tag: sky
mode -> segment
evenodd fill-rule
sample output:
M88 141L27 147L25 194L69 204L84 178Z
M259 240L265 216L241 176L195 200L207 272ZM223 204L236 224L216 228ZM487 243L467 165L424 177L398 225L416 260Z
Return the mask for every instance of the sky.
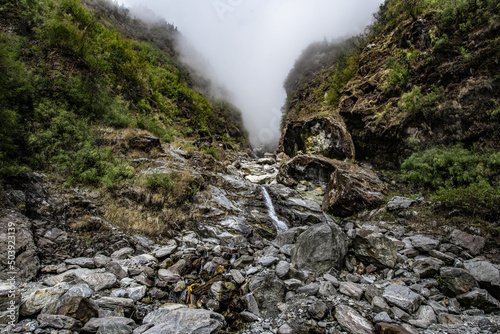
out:
M278 143L280 129L281 109L284 104L286 97L283 87L284 80L302 51L312 42L342 38L361 33L370 22L383 0L190 0L120 0L123 4L131 9L131 14L134 15L134 7L145 6L170 23L175 25L197 51L205 57L210 66L207 70L214 80L225 86L232 94L232 101L242 112L245 126L249 132L251 143L255 145Z

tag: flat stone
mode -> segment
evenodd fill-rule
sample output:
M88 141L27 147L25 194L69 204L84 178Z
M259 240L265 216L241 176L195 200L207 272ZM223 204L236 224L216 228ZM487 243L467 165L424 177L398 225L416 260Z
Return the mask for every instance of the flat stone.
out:
M413 313L417 310L420 305L422 301L422 297L411 290L408 287L396 284L391 284L386 287L382 295L386 300L386 301L399 307L408 312Z
M166 282L167 283L175 283L179 280L181 276L179 274L175 273L174 273L168 269L159 269L158 272L158 278L162 281Z
M64 262L68 265L76 265L82 268L94 269L95 268L95 264L93 259L92 258L82 257L78 257L80 258L66 259Z
M421 235L417 235L409 237L409 239L413 247L420 251L426 252L430 252L431 250L436 249L439 245L440 242L438 240Z
M131 319L122 317L105 317L103 318L93 318L89 320L81 330L81 333L96 333L102 325L106 324L104 323L119 322L125 324L129 326L133 326L135 325L135 321Z
M278 263L279 259L279 258L271 256L265 256L259 259L259 263L265 267L268 267L276 263Z
M382 322L387 323L392 323L393 321L387 312L379 312L373 319L373 321L376 323Z
M375 327L377 331L377 333L384 334L416 334L413 332L411 332L399 325L388 323L380 322L375 325Z
M129 325L119 322L107 322L102 325L97 332L97 334L131 334L133 333L133 329Z
M143 333L146 334L165 334L163 333L175 334L216 333L223 327L225 320L223 316L217 313L206 310L197 309L183 308L171 312L163 322L156 325Z
M301 281L297 279L287 279L289 280L285 280L284 283L286 287L287 290L295 291L296 290L301 286L302 286L302 281Z
M57 311L61 315L69 316L78 320L85 324L92 318L98 317L98 306L87 298L79 296L71 296L65 301Z
M37 319L41 328L46 328L48 327L56 329L64 329L72 331L79 331L83 325L79 320L63 315L38 314Z
M68 281L78 283L82 281L88 284L93 291L100 291L100 290L112 288L117 282L116 276L110 273L100 272L102 271L83 268L81 269L76 269L70 270L58 275L47 278L44 283L50 286L53 286L59 283L64 281Z
M304 294L308 296L314 296L318 293L320 286L318 283L311 283L304 286L298 288L296 292L298 294Z
M364 290L361 285L351 282L341 282L339 286L339 292L343 294L354 298L358 300L360 300L364 292Z
M247 311L244 311L240 313L241 318L246 322L254 322L259 321L259 317L252 313Z
M123 260L134 254L135 251L131 248L130 247L126 247L116 251L111 254L111 258L114 260Z
M402 197L398 196L394 196L387 204L387 210L390 211L394 211L405 210L409 208L416 201L409 198Z
M239 270L235 269L231 269L230 272L231 275L234 281L238 284L242 284L245 282L245 278L244 277Z
M162 260L168 257L177 250L177 244L172 243L171 245L161 248L154 252L154 255L157 259Z
M109 261L111 262L107 263L105 267L107 272L111 273L116 276L118 280L122 280L123 278L128 277L128 270L125 269L127 268L124 268L118 263L114 261Z
M349 306L340 304L336 306L335 311L335 318L344 330L351 334L372 334L375 329L369 321L363 317L355 310Z

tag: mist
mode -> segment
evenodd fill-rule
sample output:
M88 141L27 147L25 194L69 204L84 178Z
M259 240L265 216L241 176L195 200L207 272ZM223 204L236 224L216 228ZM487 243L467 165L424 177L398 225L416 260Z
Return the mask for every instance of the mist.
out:
M224 86L231 92L230 99L242 112L245 126L249 133L252 146L266 145L271 147L277 144L280 134L281 110L286 98L283 83L287 75L304 48L312 42L326 39L329 41L361 33L372 21L373 15L383 0L194 0L120 0L123 4L131 9L131 15L140 12L142 17L146 11L140 9L145 5L156 15L175 25L194 48L207 59L205 74L209 75L211 80Z

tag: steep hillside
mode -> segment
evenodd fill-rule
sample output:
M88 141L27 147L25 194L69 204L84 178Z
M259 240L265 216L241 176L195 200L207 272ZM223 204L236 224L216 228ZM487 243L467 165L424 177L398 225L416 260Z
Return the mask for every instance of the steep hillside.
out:
M291 157L300 154L319 154L328 158L353 160L370 163L383 171L394 170L390 174L397 187L391 191L425 192L440 205L439 217L456 222L468 221L478 225L487 220L487 227L495 226L500 217L496 208L500 202L499 182L500 152L500 61L500 4L496 1L432 1L388 0L380 8L366 34L352 38L341 43L315 43L308 47L297 61L285 82L285 88L288 95L283 118L283 132L279 149Z
M148 25L127 15L127 10L103 1L86 1L86 6L78 0L31 0L22 2L6 1L0 6L0 65L3 73L0 84L0 144L1 169L5 175L21 168L55 171L76 182L98 184L107 177L113 182L128 177L129 173L117 163L116 158L97 146L103 128L138 128L146 130L165 142L181 144L202 139L205 147L215 154L220 145L235 149L249 147L239 112L227 102L205 97L200 92L207 92L209 83L191 75L188 68L180 62L176 48L176 41L180 35L176 28L164 22ZM110 175L108 164L116 166L114 175Z

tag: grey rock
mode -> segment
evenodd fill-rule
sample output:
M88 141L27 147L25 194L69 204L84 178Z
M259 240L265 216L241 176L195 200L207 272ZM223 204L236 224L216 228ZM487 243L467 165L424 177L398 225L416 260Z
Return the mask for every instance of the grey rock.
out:
M234 294L234 293L237 289L235 285L231 282L225 282L220 281L213 283L210 288L210 291L212 298L219 302L222 302L230 300Z
M143 334L162 334L166 333L175 334L213 334L218 332L223 326L225 320L223 316L217 313L205 310L184 308L177 310L171 312L164 322L156 325Z
M320 286L318 283L311 283L304 286L298 288L296 292L298 294L304 294L308 296L314 296L318 293Z
M453 293L458 294L462 294L467 292L471 290L476 285L474 277L466 270L464 269L452 267L444 267L440 269L439 274L443 282Z
M373 321L376 323L384 322L385 323L392 323L393 321L387 312L379 312L373 319Z
M280 261L277 265L275 270L278 277L282 279L287 276L290 270L290 263L285 261Z
M175 283L179 280L181 276L178 274L173 272L168 269L159 269L158 272L158 278L162 281L166 282L167 283Z
M351 282L341 282L339 286L339 292L343 294L354 298L355 299L360 300L364 292L364 290L361 285Z
M102 254L97 254L99 255L94 256L93 260L96 267L99 268L104 268L108 263L112 261L111 258Z
M449 311L446 307L442 305L438 302L431 299L427 301L428 305L431 306L436 314L444 313L448 313Z
M239 270L235 269L231 269L230 272L231 275L234 281L238 284L242 284L245 282L245 278L244 277Z
M296 265L298 269L305 270L309 270L314 272L323 273L333 268L340 269L347 253L347 237L343 231L335 224L330 225L326 223L314 225L300 235L297 239L296 246L292 255L292 262Z
M84 257L80 257L78 258L66 259L64 262L68 265L76 265L82 268L94 269L95 268L95 264L93 259L91 258Z
M463 264L464 266L477 281L481 283L487 283L500 286L500 270L491 263L490 262L476 259L465 261Z
M83 325L79 320L63 315L38 314L37 319L38 323L39 321L39 326L42 328L50 327L56 329L65 329L73 331L79 331Z
M312 318L316 320L320 320L324 318L328 310L327 306L324 302L320 301L315 301L310 305L308 309L308 313Z
M339 283L338 279L330 274L326 274L322 277L326 280L330 282L336 287L338 288L339 287Z
M61 301L60 308L58 304L54 309L54 313L71 317L81 321L83 323L88 322L91 318L98 317L98 306L92 301L87 298L79 296L71 296L66 299L66 301L64 297ZM43 312L45 311L45 307Z
M337 291L332 283L328 281L324 281L320 282L320 287L318 292L319 296L329 298L327 297L333 296L337 294Z
M279 258L272 256L263 256L265 257L260 258L258 262L265 267L268 267L278 262L279 260Z
M293 334L295 333L292 327L289 327L291 326L287 324L283 324L278 330L278 334Z
M0 283L0 324L7 324L10 322L18 323L19 309L21 302L21 294L19 289L15 286L5 283Z
M49 286L53 286L63 281L68 282L78 283L85 282L91 287L93 291L99 291L105 289L111 288L115 285L117 281L116 276L110 273L104 273L98 270L94 270L84 268L80 269L75 269L67 271L59 275L50 277L43 282Z
M133 326L135 325L135 321L131 319L122 317L106 317L102 318L93 318L88 321L81 330L80 333L87 334L91 334L96 333L103 324L113 322L119 322L125 324L129 326Z
M260 312L258 304L254 296L250 293L243 296L241 298L245 306L246 310L258 316L260 316Z
M142 334L151 328L154 327L154 324L144 324L136 328L133 332L133 334Z
M445 264L449 266L453 264L455 260L455 258L454 257L447 254L439 251L437 250L431 250L429 253L429 255L436 258L441 260L445 262Z
M418 311L417 318L416 320L409 320L409 323L413 325L414 326L426 329L432 324L438 323L437 322L437 318L432 307L425 305L420 306L420 307Z
M467 293L459 295L456 297L460 304L467 307L473 306L483 310L489 312L495 311L500 309L500 302L489 294L486 290L482 289L475 289Z
M121 322L107 322L102 325L97 332L97 334L132 334L133 332L133 328L128 325Z
M385 312L390 310L390 307L385 300L385 299L379 296L374 296L371 301L371 305L375 312Z
M157 259L162 260L166 258L176 251L177 249L177 245L174 240L174 243L172 243L168 246L161 248L154 252L154 255Z
M413 268L414 272L418 274L420 278L429 278L434 277L445 264L444 262L436 258L430 257L426 257L415 260L413 264Z
M260 311L263 315L271 317L276 316L279 312L276 307L277 304L284 301L286 291L285 288L285 284L272 272L261 272L250 281L249 288L258 303Z
M453 315L446 313L440 313L438 316L438 322L441 324L447 325L462 326L464 325L464 323L460 318L459 316Z
M485 246L485 239L480 236L470 234L457 229L455 229L451 234L451 241L455 244L469 250L472 255L478 255Z
M114 260L123 260L134 254L135 251L131 248L130 247L126 247L116 251L111 254L111 258Z
M387 203L387 210L390 211L394 211L405 210L409 208L416 201L405 197L395 196Z
M244 311L240 313L241 318L246 322L254 322L259 321L259 317L252 313L247 311Z
M413 313L417 310L420 305L422 301L422 297L411 290L408 287L396 284L389 284L385 289L382 295L386 300L386 301L399 307L408 312Z
M339 323L342 328L346 331L351 334L372 334L375 329L369 321L360 315L357 311L350 307L345 305L340 304L336 306L335 311L335 318Z
M408 238L414 248L420 251L426 252L430 252L432 250L436 249L439 245L439 241L435 239L431 238L421 235L416 235Z
M287 279L289 280L285 280L284 283L286 287L287 290L293 291L297 290L301 285L302 287L302 281L301 281L297 279Z
M403 321L407 321L411 319L411 316L406 312L399 308L395 306L390 309L391 313L395 319Z
M20 315L25 316L30 316L40 312L46 305L51 304L57 301L63 295L67 292L70 286L66 283L61 283L52 287L44 289L40 289L35 291L30 294L25 298L23 296L23 302L20 308Z
M353 246L356 256L360 259L374 265L384 267L393 268L397 260L397 250L394 242L384 235L380 233L365 229L358 229L353 242Z
M134 301L138 301L142 299L145 295L147 289L146 286L142 286L129 287L131 288L115 290L110 294L110 297L131 298Z
M114 274L117 278L118 280L122 280L123 278L128 277L128 270L125 269L127 268L124 268L118 263L114 261L110 261L112 262L107 263L105 267L107 272Z
M135 304L133 300L129 298L111 297L103 297L96 300L96 304L102 309L111 311L116 312L119 316L123 315L127 316L131 314L135 308Z

